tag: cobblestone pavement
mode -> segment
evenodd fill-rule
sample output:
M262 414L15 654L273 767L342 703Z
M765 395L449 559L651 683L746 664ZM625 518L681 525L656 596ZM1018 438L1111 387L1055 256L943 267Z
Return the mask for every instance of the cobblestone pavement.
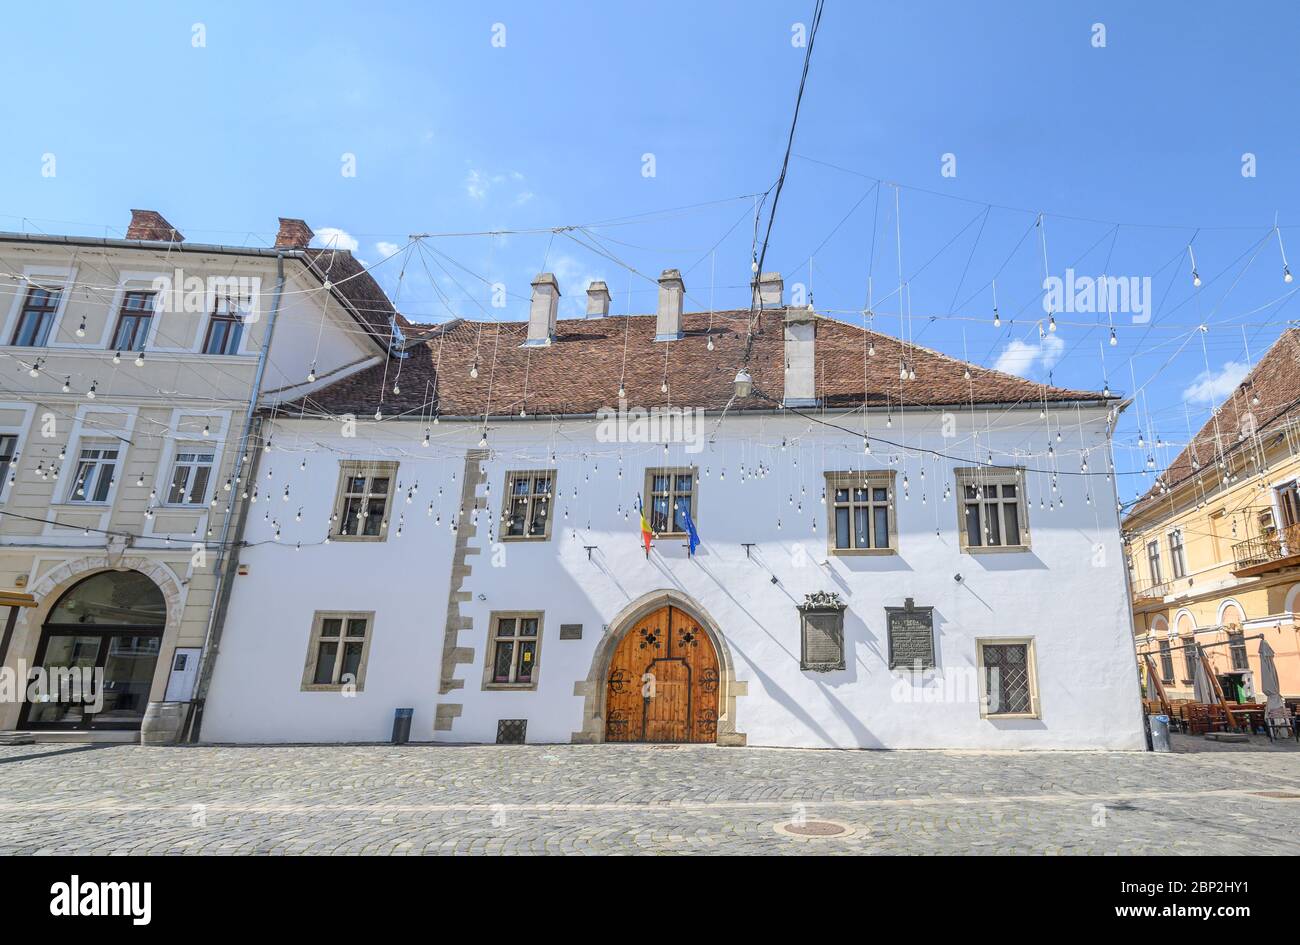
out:
M0 747L0 854L505 853L741 853L1300 854L1300 752L1261 745L1220 752L1189 752L1184 741L1173 754L1056 752L1026 753L806 751L702 746L357 746L173 747L36 745ZM795 838L778 828L803 820L836 822L849 829L835 838Z

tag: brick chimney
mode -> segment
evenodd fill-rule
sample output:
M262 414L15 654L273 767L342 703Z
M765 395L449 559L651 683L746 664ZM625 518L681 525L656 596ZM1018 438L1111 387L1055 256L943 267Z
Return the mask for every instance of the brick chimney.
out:
M274 244L276 248L295 249L304 249L308 247L314 235L313 231L303 220L294 218L279 218L279 230Z
M587 316L603 317L608 315L611 298L606 283L602 281L592 281L587 290L587 308L586 312Z
M682 339L681 321L684 295L684 284L679 269L664 269L658 281L658 303L656 315L656 332L655 341L666 341Z
M780 307L783 303L783 280L779 272L762 273L751 283L753 290L753 305L757 308L761 303L763 307Z
M129 240L168 242L181 242L185 238L160 214L153 210L131 209L132 217L125 236Z
M550 273L540 273L532 283L532 294L530 304L528 335L522 347L547 346L555 339L558 302L561 295L556 277Z

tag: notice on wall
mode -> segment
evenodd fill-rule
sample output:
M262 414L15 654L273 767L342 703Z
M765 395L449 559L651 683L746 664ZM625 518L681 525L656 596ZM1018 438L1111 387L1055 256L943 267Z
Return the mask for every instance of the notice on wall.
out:
M912 599L908 598L903 608L886 608L890 669L932 668L935 664L935 652L933 630L933 607L915 607Z

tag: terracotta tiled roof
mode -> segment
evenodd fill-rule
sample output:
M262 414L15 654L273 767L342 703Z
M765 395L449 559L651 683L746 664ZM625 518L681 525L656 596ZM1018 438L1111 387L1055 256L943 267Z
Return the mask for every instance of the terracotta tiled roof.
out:
M1232 393L1217 407L1215 412L1159 478L1166 487L1172 488L1193 476L1199 470L1217 462L1221 452L1231 455L1243 449L1253 441L1238 437L1242 427L1253 422L1255 432L1263 432L1300 412L1300 328L1285 331ZM1135 504L1124 521L1155 508L1161 495L1160 485L1154 486Z
M303 250L308 266L323 282L328 278L334 288L350 305L356 318L382 345L387 346L391 335L390 322L396 317L399 327L411 324L398 313L386 294L362 263L347 250L324 248L308 248Z
M732 397L734 376L744 360L749 310L683 314L683 340L654 343L655 317L647 314L558 321L555 341L548 347L520 348L527 335L527 323L455 321L410 349L410 358L365 369L317 392L288 408L314 413L371 413L425 415L432 399L441 416L517 415L522 408L530 415L588 414L617 405L620 381L630 405L645 407L670 405L722 409ZM824 317L816 323L817 396L827 407L857 407L866 399L871 405L997 404L1102 400L1103 394L1052 387L956 360L929 349L905 346L896 339ZM731 405L733 410L765 409L781 398L784 379L784 310L768 310L761 315L748 365L757 394ZM916 380L900 381L899 364L904 357L916 373ZM660 391L666 375L670 391ZM874 346L875 356L866 355L868 344Z

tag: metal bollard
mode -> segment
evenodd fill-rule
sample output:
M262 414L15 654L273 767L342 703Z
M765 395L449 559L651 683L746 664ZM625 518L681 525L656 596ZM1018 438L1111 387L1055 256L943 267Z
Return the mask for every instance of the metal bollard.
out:
M391 743L395 745L406 744L409 740L410 731L414 708L396 708L394 716Z

